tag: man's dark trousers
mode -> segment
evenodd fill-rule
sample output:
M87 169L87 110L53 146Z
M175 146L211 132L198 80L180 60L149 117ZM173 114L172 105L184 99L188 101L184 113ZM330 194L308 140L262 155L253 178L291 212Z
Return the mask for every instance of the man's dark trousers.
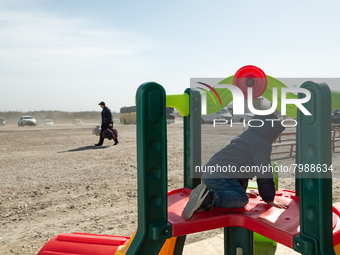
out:
M102 135L103 131L109 128L109 126L107 125L102 125L101 128L100 139L98 143L98 145L102 145L104 141L104 139Z

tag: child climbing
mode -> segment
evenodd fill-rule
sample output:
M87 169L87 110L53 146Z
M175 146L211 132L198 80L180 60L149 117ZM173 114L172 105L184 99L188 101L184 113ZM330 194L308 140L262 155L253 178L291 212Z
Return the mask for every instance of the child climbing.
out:
M275 200L275 185L272 172L269 167L271 163L270 157L272 148L272 144L275 140L285 129L274 114L263 116L255 115L252 120L252 125L248 129L238 136L233 139L230 144L214 155L205 166L205 169L209 169L209 167L213 167L221 169L235 169L232 171L205 171L202 176L202 183L195 188L191 193L183 212L183 217L187 220L191 219L196 212L203 210L210 211L213 206L225 208L241 208L247 205L249 200L246 191L248 184L248 180L256 176L259 194L267 204L281 208L286 208L289 206Z

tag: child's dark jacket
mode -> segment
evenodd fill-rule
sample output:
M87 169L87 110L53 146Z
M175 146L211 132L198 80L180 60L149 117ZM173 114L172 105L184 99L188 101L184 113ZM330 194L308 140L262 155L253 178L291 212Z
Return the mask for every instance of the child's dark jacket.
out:
M273 173L268 171L264 173L262 172L263 166L267 167L271 165L270 157L272 148L272 144L274 141L285 129L275 115L273 114L264 116L255 115L250 125L257 126L261 126L262 122L260 121L255 121L255 119L263 120L263 127L250 127L241 134L233 139L230 144L214 155L206 165L206 166L235 166L237 171L235 172L228 171L218 174L226 178L236 178L245 189L248 184L248 180L256 176L257 180L259 193L264 201L270 201L274 199L275 195L275 186L273 178ZM204 173L202 178L214 178L215 173ZM253 165L253 171L247 172L245 166L248 166L248 171ZM272 119L277 121L267 121Z

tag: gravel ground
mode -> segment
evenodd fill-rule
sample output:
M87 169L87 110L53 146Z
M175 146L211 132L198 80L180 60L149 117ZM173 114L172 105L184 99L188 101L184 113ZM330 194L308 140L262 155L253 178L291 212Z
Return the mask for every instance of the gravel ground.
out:
M119 132L119 144L115 147L112 142L105 139L104 146L98 148L92 145L98 142L98 138L90 133L97 123L89 120L86 124L77 126L66 124L59 124L51 126L21 127L14 125L8 125L0 128L0 174L0 254L36 254L45 243L54 236L60 233L81 232L114 235L131 236L137 225L136 125L124 125L114 124ZM183 166L183 137L182 132L183 126L181 120L176 120L175 124L168 125L168 190L181 188L183 184L182 172ZM215 152L226 145L235 136L243 131L243 127L231 128L223 125L213 130L209 125L202 125L205 134L202 138L202 165L206 162ZM222 230L218 229L210 231L189 235L186 242L190 243L220 234ZM339 179L333 179L333 202L340 202L340 183ZM280 188L294 189L294 179L280 179ZM279 164L288 165L294 163L293 157L276 160ZM339 166L340 155L336 152L333 156L333 167Z

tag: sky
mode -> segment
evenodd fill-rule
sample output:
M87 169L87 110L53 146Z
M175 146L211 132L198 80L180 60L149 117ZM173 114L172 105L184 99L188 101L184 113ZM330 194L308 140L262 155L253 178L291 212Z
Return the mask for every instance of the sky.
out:
M175 0L171 1L147 0L142 1L30 0L0 0L0 111L30 111L49 110L72 111L100 111L99 102L104 100L113 112L124 106L134 105L135 93L139 85L145 82L154 81L162 85L168 93L181 93L190 86L190 78L201 77L224 78L234 74L241 67L247 65L257 65L269 76L286 78L305 77L319 77L332 78L331 89L339 90L340 64L339 1L225 1Z

